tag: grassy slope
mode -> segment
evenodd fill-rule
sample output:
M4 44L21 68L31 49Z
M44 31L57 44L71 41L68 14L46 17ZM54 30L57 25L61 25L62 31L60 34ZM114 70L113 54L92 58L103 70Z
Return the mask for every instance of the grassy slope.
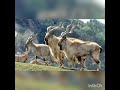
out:
M15 62L15 70L18 71L69 71L71 70L63 69L58 67L48 66L42 65L38 65L34 64L26 63Z

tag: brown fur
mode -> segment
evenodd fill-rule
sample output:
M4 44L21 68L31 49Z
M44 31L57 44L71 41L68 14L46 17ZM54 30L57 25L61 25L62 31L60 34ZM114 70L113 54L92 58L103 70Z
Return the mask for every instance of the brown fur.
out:
M24 63L27 59L29 52L27 49L26 50L23 54L19 55L15 55L15 62L23 62Z
M46 33L45 37L45 41L47 45L49 45L51 53L55 59L56 61L60 61L60 67L63 67L63 61L64 53L62 52L61 51L58 45L58 42L60 38L55 36L54 34L53 36L54 32L53 34L54 31L63 29L63 26L62 28L60 24L59 26L57 26L49 31L49 32Z
M26 40L26 45L25 46L26 48L31 47L33 51L34 55L40 58L45 58L43 59L48 60L49 56L50 57L54 60L54 58L50 52L50 49L48 45L42 44L37 44L33 43L31 38L28 38L27 42ZM37 59L37 58L36 57L36 59Z
M63 65L63 60L65 56L64 52L60 50L60 46L59 48L58 43L61 38L59 37L54 36L56 35L51 35L48 39L48 44L51 49L52 56L53 55L56 59L56 61L60 61L61 65L60 63L61 68ZM76 40L76 41L80 39L72 38L67 38L71 40Z
M42 65L36 60L33 60L29 63L34 64Z
M55 57L56 61L60 61L62 67L63 61L64 53L61 51L58 45L58 42L60 38L57 37L53 35L53 36L48 39L48 44L51 49L51 52L54 57Z
M80 62L82 67L84 67L84 61L89 54L98 65L100 62L99 58L100 52L101 45L100 47L97 43L88 41L86 42L85 42L81 40L75 39L76 40L71 40L68 38L61 38L59 42L59 47L61 45L63 47L63 51L65 52L67 58L72 62L75 61L73 59L77 58L79 62Z
M53 56L54 56L57 61L60 61L60 65L62 68L63 64L63 60L65 56L64 52L60 50L60 46L59 48L58 43L61 38L60 37L56 37L54 34L53 36L54 32L54 31L59 30L63 30L66 28L61 28L60 26L56 26L56 27L52 29L48 32L46 34L44 39L45 39L46 44L50 46L51 52ZM79 41L81 40L74 38L67 38L71 40L71 41L76 40L74 41ZM73 56L72 58L74 58ZM69 26L69 25L68 24L68 26ZM81 41L82 42L82 39Z

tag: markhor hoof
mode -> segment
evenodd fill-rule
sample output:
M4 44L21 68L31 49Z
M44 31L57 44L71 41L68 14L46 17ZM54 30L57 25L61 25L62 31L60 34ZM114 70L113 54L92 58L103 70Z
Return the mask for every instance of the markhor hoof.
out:
M98 67L96 71L99 71L100 69Z
M64 66L62 65L60 65L59 68L64 68Z
M86 68L82 68L82 69L79 70L81 71L87 71L87 69Z

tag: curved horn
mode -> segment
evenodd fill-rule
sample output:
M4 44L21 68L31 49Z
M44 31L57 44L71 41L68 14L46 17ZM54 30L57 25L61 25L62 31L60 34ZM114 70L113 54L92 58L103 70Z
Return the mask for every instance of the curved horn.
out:
M59 26L55 26L57 27L51 29L48 33L52 34L57 30L61 30L62 28L62 26L60 26L64 23L62 22L60 22Z
M67 27L65 31L61 33L60 37L62 37L68 33L69 33L69 29L68 31Z
M69 32L69 33L73 33L73 32L77 26L78 25L74 25Z
M30 36L31 38L34 34L34 33L33 31L32 34Z
M63 22L60 22L59 26L57 27L62 27Z
M73 33L74 29L78 26L74 25L69 32L67 29L66 31L61 33L60 37L63 37L72 33Z
M62 37L66 34L69 33L72 27L72 25L73 19L72 19L70 24L68 25L67 26L65 31L61 33L60 37Z
M47 27L47 32L49 32L55 28L58 29L56 28L62 27L63 23L64 22L59 22L61 23L57 26L51 26Z
M34 33L33 31L32 33L28 38L28 39L32 38L32 37Z
M65 23L65 22L63 22L61 27L64 28L66 27L64 27Z
M48 33L53 34L54 32L55 31L59 29L56 28L51 29Z
M68 26L67 24L66 31L64 32L69 32L72 28L73 24L72 26L73 22L73 19L72 19L70 24Z

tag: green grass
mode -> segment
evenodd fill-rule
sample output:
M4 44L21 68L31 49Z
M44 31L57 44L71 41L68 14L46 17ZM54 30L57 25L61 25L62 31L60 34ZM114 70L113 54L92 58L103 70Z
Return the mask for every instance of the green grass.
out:
M81 71L78 69L79 70L75 69L65 68L61 68L53 66L40 65L27 63L15 62L15 70L18 71ZM95 70L86 70L89 71L97 71ZM86 72L85 70L84 72ZM83 71L82 70L82 72L83 72Z
M70 70L64 69L57 67L52 66L40 65L33 64L27 63L15 62L15 70L18 71L72 71Z
M57 82L51 82L45 81L41 80L43 81L39 80L38 82L38 80L23 78L25 79L16 77L15 80L15 90L83 90L83 89L77 86L71 85L67 85L69 84L65 85L61 84Z

